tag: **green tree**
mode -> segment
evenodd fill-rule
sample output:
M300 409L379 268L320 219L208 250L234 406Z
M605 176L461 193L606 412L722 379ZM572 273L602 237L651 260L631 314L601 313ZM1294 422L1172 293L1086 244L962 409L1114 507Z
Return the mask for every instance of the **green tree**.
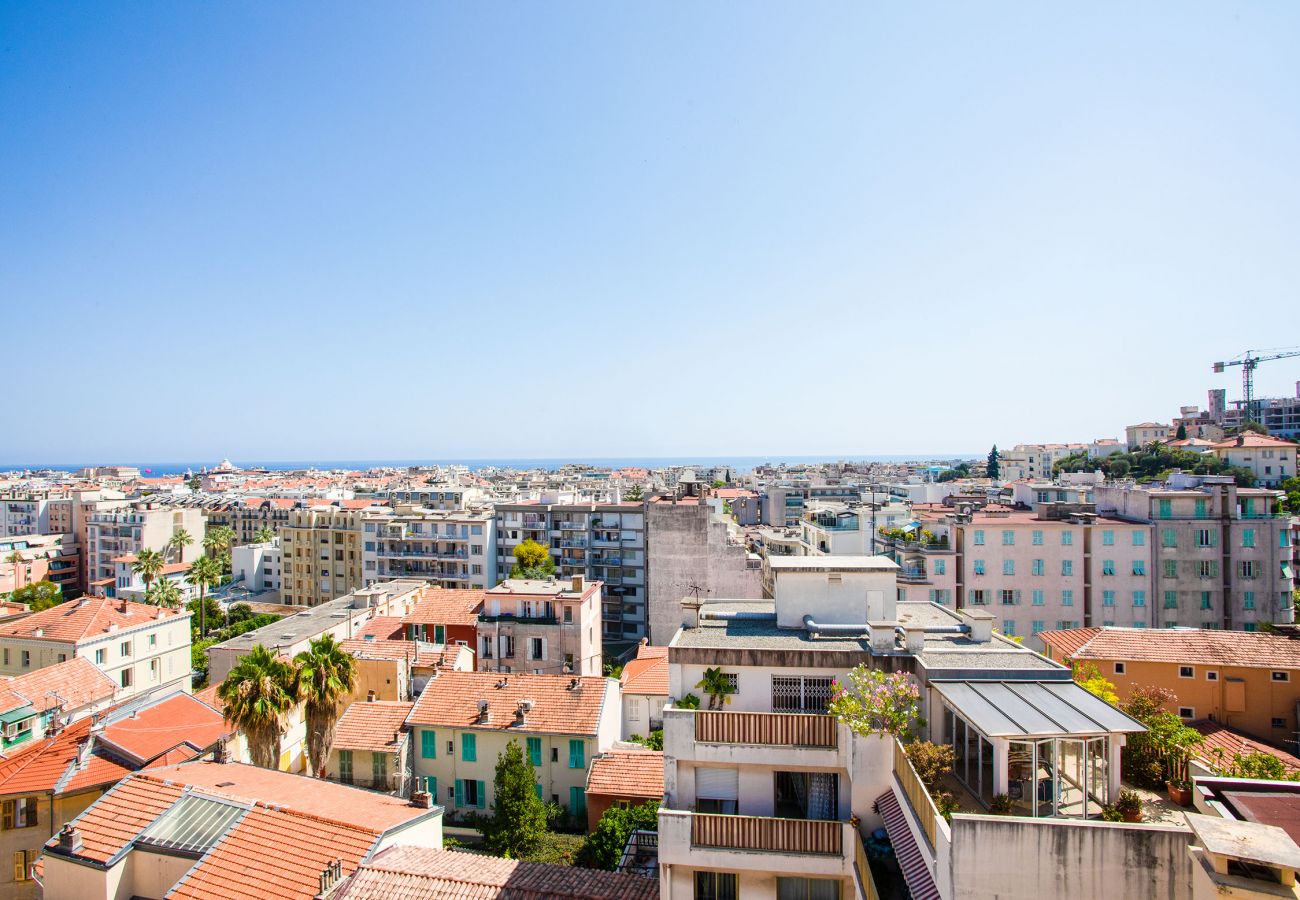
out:
M13 566L13 583L16 590L22 588L21 579L26 574L25 561L21 552L15 549L5 557L5 561Z
M1294 515L1300 513L1300 476L1295 476L1282 481L1279 487L1284 494L1283 509Z
M333 741L341 703L354 688L356 680L356 665L354 657L342 649L333 636L327 633L310 642L308 650L299 653L295 658L298 674L298 696L304 701L307 732L307 751L312 772L323 778Z
M715 479L711 484L712 489L720 489L726 487L726 482L720 479Z
M1073 668L1073 679L1084 689L1113 706L1119 706L1119 700L1115 685L1100 675L1095 664L1089 663L1087 664L1076 664Z
M177 561L182 558L185 548L193 544L194 540L188 531L182 528L176 530L167 541L165 548L170 552L174 554Z
M996 443L988 454L986 471L988 478L996 480L1000 478L1000 458Z
M546 832L546 808L536 791L536 774L532 763L524 754L518 742L512 739L497 760L494 779L494 798L491 815L482 820L481 827L485 845L491 852L509 858L519 858L535 848Z
M207 608L203 601L208 589L219 584L222 576L220 565L209 556L200 556L191 566L185 577L186 582L198 588L198 608L200 616L199 630L200 636L206 636L207 632L206 617Z
M643 487L639 484L633 484L626 492L623 496L623 499L633 502L639 502L643 499L644 495Z
M919 689L906 673L888 673L860 664L847 673L848 686L835 682L827 713L835 716L857 734L892 734L907 742L914 736L913 728L924 724L919 715Z
M706 668L701 680L694 686L704 691L709 697L708 709L715 710L731 702L729 695L736 691L731 681L722 671L721 667Z
M514 551L515 562L510 573L510 578L544 579L553 575L555 571L555 564L548 548L534 540L528 539L519 544Z
M160 574L165 562L163 555L153 549L145 548L138 553L135 560L131 565L132 571L140 575L146 587L146 592L156 577Z
M48 580L41 580L24 586L8 594L7 599L12 602L26 604L30 612L38 612L52 607L64 602L60 586Z
M628 807L611 807L603 813L594 831L587 837L579 851L576 862L580 866L588 868L614 871L620 861L630 835L636 830L657 831L657 814L659 804L653 800L638 806Z
M184 595L178 584L173 579L161 579L153 582L145 590L145 602L164 608L172 609L180 607L184 601Z
M219 558L224 554L229 553L231 547L236 538L235 531L227 526L222 525L209 528L205 534L202 543L205 552L209 557Z
M276 533L274 529L268 526L262 526L254 533L254 543L270 543L275 539Z
M217 696L222 701L225 718L235 724L246 737L252 764L265 768L277 769L281 751L281 740L289 713L296 707L297 674L294 667L278 658L276 654L259 644L233 668L217 690Z
M1175 440L1181 441L1186 440L1188 435L1187 432L1186 425L1180 422L1175 435Z
M192 477L187 481L187 485L191 490L196 491L201 490L201 478L197 475Z

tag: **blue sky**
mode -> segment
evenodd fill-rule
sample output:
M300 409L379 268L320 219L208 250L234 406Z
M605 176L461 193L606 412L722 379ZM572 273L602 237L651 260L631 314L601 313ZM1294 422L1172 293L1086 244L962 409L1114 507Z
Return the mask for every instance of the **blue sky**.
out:
M1021 441L1121 436L1124 423L1171 416L1218 385L1239 396L1239 374L1211 375L1210 362L1245 349L1299 343L1300 210L1300 6L1292 4L437 3L12 3L0 4L0 303L10 404L0 436L0 462L137 459L402 458L956 452ZM1295 360L1260 367L1264 393L1293 393L1300 368Z

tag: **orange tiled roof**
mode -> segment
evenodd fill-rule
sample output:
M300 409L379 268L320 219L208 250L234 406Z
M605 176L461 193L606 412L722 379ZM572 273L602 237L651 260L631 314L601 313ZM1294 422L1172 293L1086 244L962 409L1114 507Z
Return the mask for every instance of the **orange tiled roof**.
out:
M541 863L496 858L456 851L398 845L387 848L359 868L356 875L344 888L337 900L415 900L419 898L455 898L459 900L555 900L656 900L660 896L658 880L641 876Z
M113 699L116 689L116 683L86 658L75 657L69 660L0 682L0 713L17 709L30 703L35 711L43 712L62 702L66 710L74 710L101 701Z
M483 590L463 589L452 589L429 587L423 589L421 598L409 614L403 617L401 622L411 624L444 625L461 625L476 626L478 622L478 613L484 598Z
M1212 448L1216 450L1229 450L1237 448L1247 448L1256 447L1265 448L1296 447L1297 445L1291 441L1268 435L1264 435L1253 432L1247 432L1231 436L1213 444Z
M96 596L91 596L66 602L10 623L0 624L0 637L20 637L27 640L41 640L72 643L93 639L110 632L114 626L122 630L139 627L165 618L191 615L188 611L165 610L151 605Z
M310 899L320 892L320 873L333 860L340 859L344 876L353 872L378 840L380 832L369 828L327 820L289 810L271 809L256 805L183 877L167 896L179 900L261 900L269 897Z
M193 752L201 752L213 746L230 731L220 713L190 695L181 693L141 710L138 714L115 721L105 727L98 741L109 750L137 765L142 765L182 745L187 745Z
M430 668L438 665L451 666L457 661L461 647L455 644L438 645L405 640L381 640L350 639L340 642L341 648L348 653L361 658L380 659L410 659L415 667Z
M1038 637L1046 644L1062 659L1070 659L1085 644L1100 632L1100 627L1086 627L1082 628L1059 630L1048 630L1039 633Z
M664 792L664 762L662 752L646 750L642 751L610 751L592 758L587 784L587 793L619 797L662 799Z
M1140 629L1120 627L1104 627L1040 633L1039 637L1053 646L1071 646L1070 659L1089 659L1248 667L1276 669L1300 669L1300 641L1269 633L1203 629ZM1093 632L1084 637L1077 632Z
M1235 754L1247 755L1253 752L1267 753L1279 759L1289 772L1300 771L1300 759L1287 752L1268 745L1251 736L1222 724L1206 720L1191 722L1191 726L1204 736L1204 744L1196 751L1196 755L1212 764L1219 762L1214 750L1222 748L1224 764L1229 763Z
M667 696L669 692L669 670L666 647L651 647L643 644L638 650L638 657L625 664L621 678L623 693L657 696Z
M372 636L378 639L400 639L405 631L402 618L398 616L374 616L364 626L355 636L361 638Z
M78 817L75 824L82 837L84 845L78 856L103 864L126 847L150 824L183 794L181 785L163 783L143 776L137 776L123 781L107 792ZM58 845L57 836L46 843L47 849Z
M445 727L584 735L595 735L608 683L602 677L479 672L444 672L429 680L410 717L409 723ZM532 700L533 706L527 714L525 726L515 726L515 711L522 700ZM490 721L479 722L478 703L481 699L489 702ZM571 683L577 683L576 689L568 689Z
M394 701L361 701L352 703L338 720L333 747L337 749L388 752L393 752L399 747L401 734L405 731L405 722L413 707L414 703Z

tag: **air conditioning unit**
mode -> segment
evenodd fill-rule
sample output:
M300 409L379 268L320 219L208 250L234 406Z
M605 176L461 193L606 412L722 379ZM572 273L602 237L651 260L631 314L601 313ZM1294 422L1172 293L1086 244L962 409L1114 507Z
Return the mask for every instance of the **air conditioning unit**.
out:
M12 739L16 737L18 733L17 723L11 723L6 725L4 734L7 739Z

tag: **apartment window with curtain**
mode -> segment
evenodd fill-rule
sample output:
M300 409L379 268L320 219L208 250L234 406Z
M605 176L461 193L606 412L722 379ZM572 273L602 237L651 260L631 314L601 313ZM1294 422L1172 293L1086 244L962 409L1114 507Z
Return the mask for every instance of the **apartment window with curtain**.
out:
M779 771L774 773L774 815L779 818L810 820L834 820L838 818L838 775L834 773L812 772L785 772Z
M830 879L780 876L777 880L777 900L841 900L841 882Z

